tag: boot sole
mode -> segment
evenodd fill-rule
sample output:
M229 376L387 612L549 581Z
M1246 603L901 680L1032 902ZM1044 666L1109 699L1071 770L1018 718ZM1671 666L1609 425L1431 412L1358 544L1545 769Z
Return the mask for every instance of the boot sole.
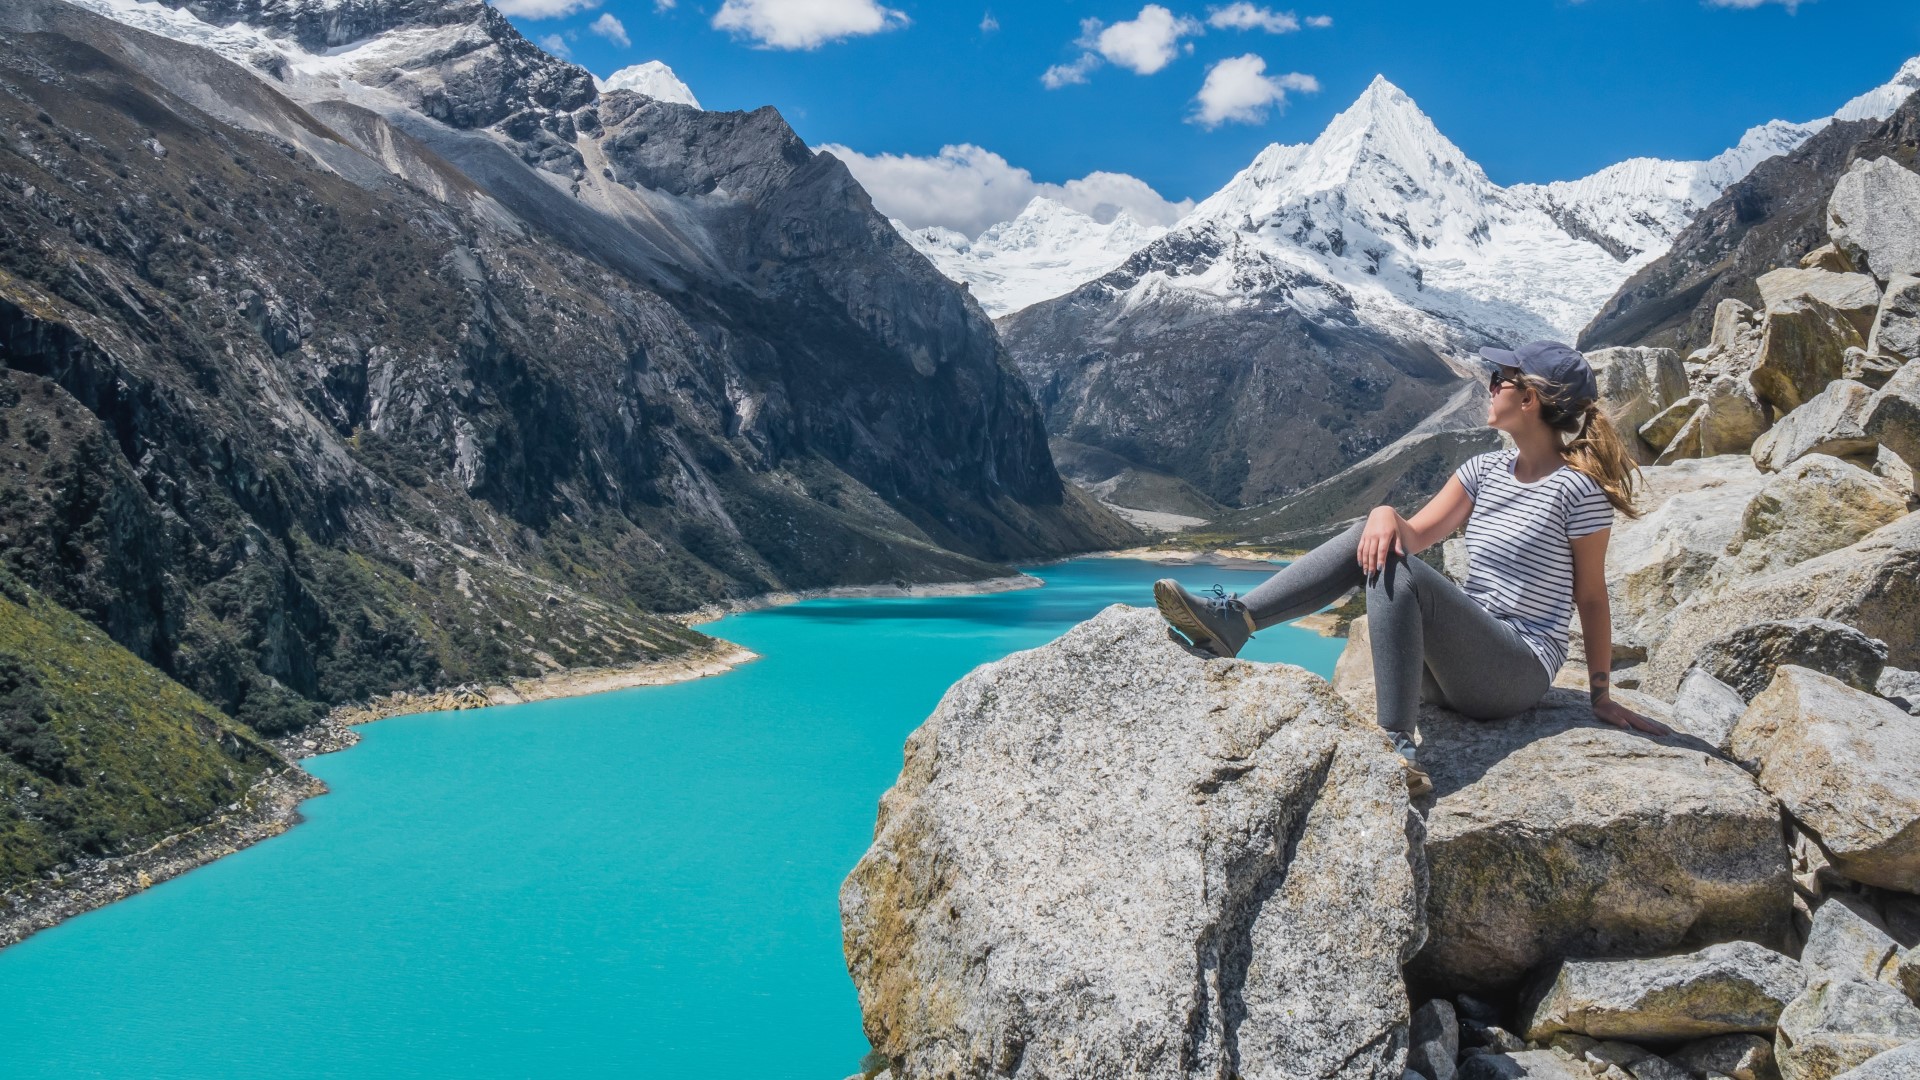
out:
M1218 657L1231 658L1233 654L1223 651L1224 643L1209 633L1176 590L1164 587L1162 582L1155 582L1154 595L1157 608L1164 618L1196 647L1205 649Z

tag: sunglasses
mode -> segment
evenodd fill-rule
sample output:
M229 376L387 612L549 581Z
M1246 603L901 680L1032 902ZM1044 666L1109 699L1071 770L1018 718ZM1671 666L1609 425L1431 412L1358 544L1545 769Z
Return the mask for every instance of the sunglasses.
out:
M1488 385L1489 395L1497 395L1502 384L1512 385L1517 389L1525 389L1525 384L1521 375L1517 374L1509 374L1503 371L1495 371L1490 374Z

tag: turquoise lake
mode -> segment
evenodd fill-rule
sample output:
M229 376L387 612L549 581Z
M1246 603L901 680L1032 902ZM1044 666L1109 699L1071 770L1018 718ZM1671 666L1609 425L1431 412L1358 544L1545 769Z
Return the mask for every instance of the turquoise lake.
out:
M900 769L902 744L953 681L977 665L1045 642L1112 602L1149 603L1148 584L1162 575L1243 592L1263 573L1086 558L1034 569L1044 588L957 598L815 601L731 617L701 629L756 650L764 658L716 678L534 704L398 718L362 727L358 747L305 762L333 791L303 805L306 821L285 834L0 951L0 1077L413 1077L734 1076L838 1080L855 1071L867 1048L840 948L837 888L870 841L876 802ZM1287 626L1261 633L1243 655L1329 674L1343 642Z

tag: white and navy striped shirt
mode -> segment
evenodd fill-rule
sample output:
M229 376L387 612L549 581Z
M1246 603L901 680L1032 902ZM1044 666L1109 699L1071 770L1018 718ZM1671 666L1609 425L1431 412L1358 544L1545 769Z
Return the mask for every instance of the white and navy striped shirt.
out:
M1566 465L1536 483L1522 484L1511 471L1518 451L1510 449L1475 456L1455 471L1474 505L1463 532L1471 561L1465 591L1486 610L1518 631L1551 675L1558 672L1568 652L1568 629L1573 607L1573 561L1570 540L1611 527L1614 511L1597 481Z

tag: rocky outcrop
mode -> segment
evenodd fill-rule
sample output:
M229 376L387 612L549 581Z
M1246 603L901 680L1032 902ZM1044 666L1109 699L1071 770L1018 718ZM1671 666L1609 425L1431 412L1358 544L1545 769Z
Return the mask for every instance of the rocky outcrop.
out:
M1748 703L1738 692L1699 667L1694 667L1686 673L1674 698L1672 711L1681 730L1724 753L1733 732Z
M1871 458L1878 445L1877 440L1867 434L1864 425L1868 403L1875 393L1864 384L1843 378L1834 381L1799 408L1794 409L1752 444L1752 455L1756 465L1764 471L1776 472L1808 454L1823 454L1841 458Z
M1920 1039L1920 1011L1893 989L1883 985L1849 980L1817 979L1781 1013L1776 1041L1776 1057L1783 1080L1831 1080L1879 1055Z
M1612 605L1614 642L1646 650L1665 640L1676 609L1712 581L1729 545L1738 537L1743 511L1769 481L1746 457L1726 457L1685 461L1643 471L1644 486L1639 498L1642 517L1616 521L1608 550L1607 579Z
M1896 276L1920 274L1920 174L1887 156L1855 160L1835 184L1827 208L1827 230L1835 246L1848 257L1851 266L1869 272L1884 284Z
M1903 361L1920 359L1920 278L1912 275L1897 275L1888 282L1870 332L1867 347L1868 354Z
M1839 1075L1835 1080L1907 1080L1920 1075L1920 1039L1875 1055L1863 1063Z
M1782 1010L1803 989L1806 980L1799 963L1775 951L1744 941L1712 946L1693 954L1642 960L1564 961L1534 989L1522 1007L1527 1038L1541 1041L1568 1030L1594 1038L1639 1041L1681 1040L1743 1032L1772 1033Z
M1753 1035L1728 1035L1699 1040L1686 1044L1668 1055L1669 1060L1682 1067L1691 1077L1707 1077L1717 1074L1733 1080L1775 1080L1777 1074L1771 1040Z
M1585 354L1595 374L1601 400L1615 426L1625 433L1640 431L1648 422L1688 394L1687 374L1678 353L1670 349L1646 348L1607 348ZM1641 464L1650 464L1669 440L1656 442L1629 440L1629 449Z
M1658 696L1670 695L1695 659L1699 646L1732 628L1770 620L1815 617L1841 622L1888 645L1888 662L1904 669L1920 665L1920 624L1910 613L1920 609L1920 516L1910 513L1848 546L1758 578L1729 581L1712 591L1682 597L1663 638L1666 647L1653 650L1644 669L1642 688Z
M1731 737L1731 751L1796 820L1814 832L1836 869L1853 880L1909 892L1920 892L1920 726L1894 705L1804 667L1782 666L1767 689L1753 700Z
M1114 606L1049 645L984 666L956 684L908 743L902 777L883 799L874 842L844 884L841 899L846 952L871 1041L900 1077L1104 1075L1211 1077L1226 1074L1398 1079L1406 1059L1409 1006L1400 965L1422 940L1416 819L1409 817L1402 767L1376 729L1354 717L1320 679L1292 667L1205 661L1171 640L1157 613Z
M1712 574L1712 585L1764 576L1856 542L1877 529L1895 522L1908 512L1908 497L1889 481L1851 463L1823 454L1811 454L1798 458L1773 477L1750 500L1741 515L1738 530Z
M1795 409L1822 391L1832 381L1844 375L1844 354L1849 347L1864 347L1879 301L1879 291L1872 278L1863 274L1836 274L1824 271L1783 268L1762 275L1757 282L1763 301L1763 335L1757 364L1750 376L1753 388L1768 405L1781 412Z
M1848 979L1882 983L1899 988L1898 972L1902 951L1898 943L1890 936L1882 919L1862 898L1847 893L1828 898L1814 913L1801 957L1803 965L1812 978Z
M1410 969L1436 984L1474 990L1511 986L1539 964L1565 957L1637 956L1733 939L1780 941L1792 906L1790 882L1775 803L1737 766L1683 747L1595 723L1583 696L1555 690L1541 706L1517 718L1491 723L1469 721L1430 705L1421 712L1421 761L1433 776L1435 802L1428 816L1428 942Z
M1899 369L1868 403L1863 424L1866 434L1905 461L1909 468L1920 469L1920 363L1908 363Z
M1699 667L1750 701L1768 687L1781 665L1793 665L1825 674L1858 689L1872 694L1886 659L1886 645L1847 625L1825 619L1803 618L1754 623L1711 640L1701 647L1696 661Z

